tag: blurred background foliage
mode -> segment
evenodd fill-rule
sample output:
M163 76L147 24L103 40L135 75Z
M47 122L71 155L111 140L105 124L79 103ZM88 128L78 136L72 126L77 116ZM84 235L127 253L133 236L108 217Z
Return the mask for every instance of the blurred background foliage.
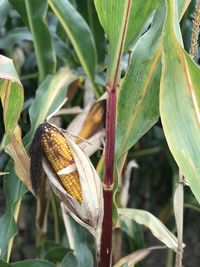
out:
M30 35L30 14L25 15L23 6L26 1L0 0L0 53L12 59L24 89L24 105L18 122L22 131L22 136L26 136L31 128L29 109L33 103L38 87L42 81L47 82L46 75L51 74L55 75L56 70L66 66L75 72L79 78L69 86L67 93L68 100L64 106L69 112L76 106L77 110L54 118L55 122L66 128L78 112L78 108L83 109L96 96L102 95L105 90L105 71L107 67L107 39L101 26L92 0L71 0L71 4L88 24L96 46L96 56L97 64L95 76L95 82L98 86L95 91L91 88L95 86L91 77L90 82L87 77L95 74L91 64L91 69L84 70L70 39L66 34L60 22L51 9L47 7L46 1L35 1L35 7L41 7L40 12L47 22L49 33L42 37L41 47L42 55L33 48L38 37ZM174 189L178 179L178 168L168 148L163 132L161 123L159 120L128 152L127 161L123 171L128 170L127 175L130 185L126 194L127 207L148 210L158 218L173 232L175 231L175 224L172 205ZM35 257L53 262L61 262L61 266L93 266L93 261L94 242L91 236L81 227L71 220L73 234L77 245L78 261L70 249L57 199L52 195L49 207L47 232L37 245L37 231L35 225L36 203L32 193L28 192L23 196L18 222L18 233L14 240L13 248L11 256L11 262L30 259ZM186 246L184 254L184 265L188 267L198 266L200 260L199 247L200 228L198 223L200 218L200 207L188 187L185 189L184 210L184 242ZM127 219L123 219L121 229L116 229L113 236L113 252L114 262L135 250L154 245L161 244L150 233L147 229ZM173 252L169 250L160 250L154 252L137 266L164 266L168 267L173 266L174 258ZM195 0L192 0L181 22L181 28L185 49L189 52L191 36L192 21L195 4ZM5 196L3 188L3 176L0 176L0 213L4 213L6 209ZM5 172L10 156L1 150L0 157L0 171ZM0 104L0 138L2 141L5 131L3 120L3 109ZM103 151L98 150L92 157L92 161L96 166ZM39 66L45 71L41 72L38 66L38 56L42 65L44 56L50 58L46 66ZM122 65L122 77L126 72L126 64L129 54L123 56ZM45 46L53 46L55 50L51 55L44 55L49 51ZM88 57L92 59L94 51L88 48ZM123 178L119 185L122 190L125 182ZM38 25L33 21L32 27L38 27ZM137 163L138 167L134 167L133 160ZM120 199L120 192L116 197ZM34 7L30 5L30 9ZM25 266L29 266L27 262Z

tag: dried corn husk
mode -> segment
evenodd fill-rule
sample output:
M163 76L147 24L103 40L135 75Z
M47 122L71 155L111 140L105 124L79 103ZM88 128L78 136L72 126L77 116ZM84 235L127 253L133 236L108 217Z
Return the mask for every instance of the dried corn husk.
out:
M101 181L89 158L87 157L81 149L68 134L55 126L51 125L53 127L63 135L66 141L69 146L74 159L75 164L72 166L67 166L61 170L57 172L52 168L51 164L44 155L42 162L42 166L46 174L55 193L58 197L64 210L68 213L80 224L89 230L93 234L96 239L97 246L97 250L99 250L100 246L101 229L102 225L103 215L103 193ZM57 175L64 174L68 174L76 169L79 176L81 188L82 198L82 202L78 201L71 195L67 192Z

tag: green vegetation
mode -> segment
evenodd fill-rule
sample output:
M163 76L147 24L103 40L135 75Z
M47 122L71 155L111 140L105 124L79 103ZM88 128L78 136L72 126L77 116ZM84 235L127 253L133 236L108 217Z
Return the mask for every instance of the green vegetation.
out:
M200 90L200 70L198 64L198 35L200 20L200 1L176 0L108 0L0 0L0 148L0 266L31 267L43 266L104 267L111 265L116 267L135 266L156 266L177 267L198 265L198 257L193 250L196 245L188 241L197 236L200 205ZM45 122L55 125L60 137L65 131L65 139L71 150L73 157L72 171L77 170L82 190L78 201L72 198L60 182L58 173L45 156L42 145L42 137L39 126ZM37 183L37 195L33 183ZM69 174L69 167L65 172Z

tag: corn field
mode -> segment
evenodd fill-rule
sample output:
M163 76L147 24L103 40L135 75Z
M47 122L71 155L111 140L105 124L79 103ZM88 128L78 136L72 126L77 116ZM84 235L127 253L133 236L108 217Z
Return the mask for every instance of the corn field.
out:
M200 227L199 223L200 199L200 69L199 44L200 0L13 0L0 0L0 187L0 267L154 267L198 267L200 262Z

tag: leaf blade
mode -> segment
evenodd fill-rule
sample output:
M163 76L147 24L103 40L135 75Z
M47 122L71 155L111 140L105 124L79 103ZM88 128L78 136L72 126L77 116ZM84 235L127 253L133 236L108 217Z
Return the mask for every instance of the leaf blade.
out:
M33 137L35 131L38 126L52 113L59 107L65 98L68 87L76 78L78 77L67 68L61 68L56 74L52 76L48 76L40 86L37 91L36 93L36 97L30 108L29 112L31 123L31 129L30 131L25 138L25 143L30 143Z
M177 239L165 226L162 222L153 215L150 213L144 210L134 209L118 209L120 215L126 216L128 218L140 224L144 225L149 228L154 236L162 242L168 247L172 249L176 252L177 252L178 247L178 243Z
M12 4L20 14L23 20L28 26L32 36L34 45L37 63L38 64L39 74L40 81L43 81L45 77L49 74L53 74L56 69L56 58L52 40L49 30L45 21L48 6L47 4L47 0L16 0L18 1L9 0Z
M109 41L108 54L108 71L107 75L111 81L113 79L115 74L115 70L119 60L118 57L119 53L125 50L134 43L136 42L142 32L143 27L148 18L157 5L159 1L157 0L151 1L150 5L145 2L141 1L120 1L112 0L108 1L104 0L95 0L95 4L99 19L105 31L108 36ZM138 13L140 13L140 17L138 17ZM135 18L137 17L137 21Z
M161 82L160 105L161 118L165 135L171 152L177 163L180 169L180 172L184 175L190 186L193 193L200 203L200 171L199 167L200 153L199 143L200 133L200 95L198 87L200 80L200 71L198 67L191 59L183 49L177 40L176 35L177 30L174 28L173 23L175 14L173 12L173 3L167 2L168 6L168 12L166 17L165 28L166 35L163 35L163 69ZM173 17L173 21L169 19Z
M158 100L160 76L160 70L161 40L160 35L162 30L163 20L159 19L164 16L164 6L162 3L156 12L151 28L138 42L133 52L130 60L130 64L127 70L127 73L123 81L118 95L117 106L116 140L115 155L118 172L119 175L122 167L124 155L152 126L157 120L159 116L159 107Z
M71 42L84 69L89 78L93 81L94 77L95 70L96 54L94 42L92 35L88 26L85 21L72 5L70 4L68 0L63 0L59 1L53 0L49 0L48 2L53 11L61 23Z

